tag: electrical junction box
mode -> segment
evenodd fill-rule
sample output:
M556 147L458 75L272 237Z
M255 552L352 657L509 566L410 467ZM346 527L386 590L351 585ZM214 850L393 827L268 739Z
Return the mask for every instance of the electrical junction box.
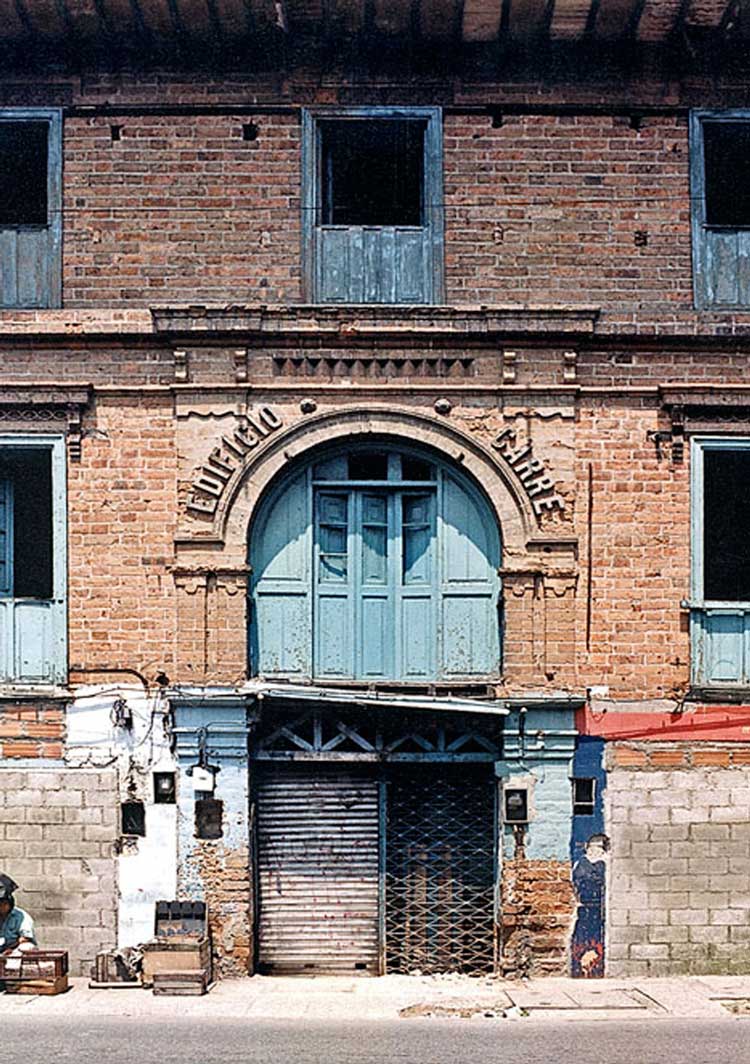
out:
M213 793L215 786L215 774L211 768L204 768L200 766L194 766L192 770L193 791Z
M529 819L529 793L527 788L520 788L506 787L503 792L504 806L504 819L506 823L527 823Z

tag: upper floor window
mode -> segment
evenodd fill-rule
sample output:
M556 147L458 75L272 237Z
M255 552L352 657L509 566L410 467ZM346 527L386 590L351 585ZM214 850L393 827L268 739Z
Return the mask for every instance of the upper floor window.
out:
M693 440L692 459L693 565L691 626L692 678L696 686L723 687L750 684L750 517L750 439L705 439Z
M40 436L2 436L0 440L0 682L17 684L64 683L66 676L66 639L65 476L65 450L62 438Z
M500 540L497 525L481 492L460 471L424 452L352 445L345 453L335 452L291 474L263 501L250 537L251 589L251 665L254 672L269 677L415 682L498 678L500 667Z
M307 298L317 303L440 303L443 295L442 125L438 108L363 109L307 111L303 113L303 233Z
M0 308L42 308L59 306L61 299L61 120L59 111L36 109L0 109Z
M745 308L750 306L750 273L746 266L750 252L750 111L729 111L725 112L693 112L691 119L691 200L695 305L698 309L717 308Z

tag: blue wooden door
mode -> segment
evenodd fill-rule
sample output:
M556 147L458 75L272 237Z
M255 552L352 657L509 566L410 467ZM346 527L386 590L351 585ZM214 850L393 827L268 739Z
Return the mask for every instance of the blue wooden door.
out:
M500 667L499 575L500 545L498 529L482 496L464 478L433 462L423 484L400 472L400 459L391 455L383 479L347 483L346 459L335 458L304 470L277 492L262 509L251 539L250 562L254 572L250 609L252 670L261 675L324 680L392 680L423 683L435 680L498 676Z
M434 500L429 494L403 495L395 491L355 491L343 492L319 491L316 496L316 532L314 634L314 675L340 679L428 678L434 675L434 628L435 587L434 542L435 535Z

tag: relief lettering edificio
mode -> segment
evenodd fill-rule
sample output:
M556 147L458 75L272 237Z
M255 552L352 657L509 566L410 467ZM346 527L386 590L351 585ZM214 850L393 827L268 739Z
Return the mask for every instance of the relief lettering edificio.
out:
M215 513L228 483L237 470L244 464L246 457L282 426L282 420L272 408L264 405L251 413L243 415L240 422L232 432L221 437L219 444L211 451L206 461L202 464L193 480L191 493L186 509L195 513L211 515Z

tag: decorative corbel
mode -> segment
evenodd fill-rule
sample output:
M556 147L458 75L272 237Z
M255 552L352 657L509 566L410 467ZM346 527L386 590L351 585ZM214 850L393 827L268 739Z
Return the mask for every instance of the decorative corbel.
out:
M72 462L79 462L81 459L83 428L82 430L82 406L76 403L69 403L67 406L67 446L69 457Z
M503 349L502 356L502 381L506 384L512 384L516 383L517 375L517 352Z
M176 383L187 383L189 379L188 355L186 350L174 350L173 356L174 366L174 379Z
M577 367L578 355L577 351L565 351L563 354L563 379L564 383L577 383Z
M237 383L247 383L248 379L248 353L246 348L234 349L233 356L235 379Z

